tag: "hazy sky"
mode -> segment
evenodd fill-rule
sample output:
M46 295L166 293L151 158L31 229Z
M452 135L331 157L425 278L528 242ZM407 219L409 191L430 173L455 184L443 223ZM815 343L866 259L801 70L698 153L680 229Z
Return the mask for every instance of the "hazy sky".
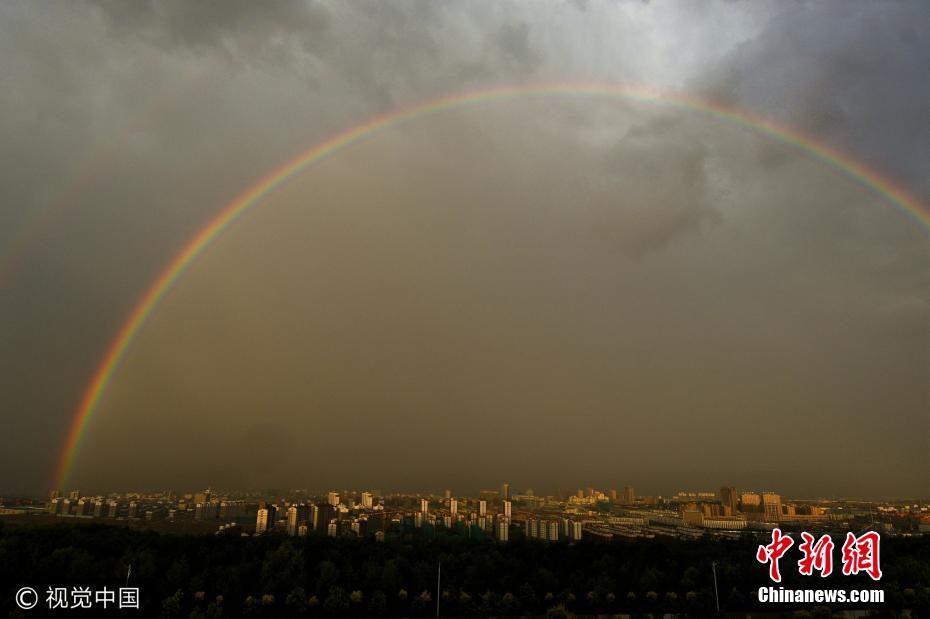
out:
M660 104L586 97L524 97L467 106L394 127L309 169L235 223L184 275L132 346L86 435L71 484L88 491L132 488L275 487L475 490L508 481L517 489L635 486L645 494L734 485L801 495L924 495L930 483L930 233L852 180L806 154L730 122ZM551 80L638 84L704 97L793 127L866 163L925 202L930 202L930 10L925 2L359 2L11 1L0 9L0 492L45 492L82 393L113 336L158 272L201 226L259 177L331 134L375 115L458 91Z

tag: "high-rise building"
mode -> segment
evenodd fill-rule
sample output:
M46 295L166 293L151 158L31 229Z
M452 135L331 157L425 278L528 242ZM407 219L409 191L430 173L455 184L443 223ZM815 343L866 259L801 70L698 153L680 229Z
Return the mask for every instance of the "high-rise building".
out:
M451 515L454 516L457 514L457 509L458 503L456 499L454 498L450 498L449 501L449 510Z
M444 492L444 498L447 500L451 498L452 498L452 492L450 489L446 489Z
M487 501L485 500L479 500L478 505L478 512L479 516L485 516L487 512Z
M259 508L257 512L256 525L256 534L261 534L274 527L276 509L274 505L266 505Z
M429 503L428 499L422 498L420 501L420 511L423 515L428 514L429 510Z
M583 527L582 522L578 521L572 521L570 527L570 532L568 537L573 540L581 540Z
M532 518L528 518L525 523L525 535L527 539L534 539L538 537L538 521Z
M721 487L719 492L720 504L725 507L729 506L731 513L735 513L738 509L739 498L735 487Z
M50 514L54 515L59 513L65 500L59 497L55 497L49 502L47 511Z
M553 542L558 541L559 537L559 525L558 521L554 520L547 523L548 528L548 532L547 539Z
M332 492L332 491L328 493L328 504L333 506L337 506L340 502L340 498L338 492Z
M496 531L498 541L503 542L507 542L509 539L509 519L505 518L499 518L497 522Z
M509 483L502 483L501 488L500 494L502 500L507 501L511 499L510 488Z
M503 513L505 518L510 519L512 516L512 506L511 501L505 500L503 503Z
M331 521L337 517L336 507L328 503L318 506L318 512L317 521L315 524L315 530L319 530L322 534L327 532L327 528Z
M774 493L762 493L762 503L766 521L775 522L781 520L782 514L781 496Z
M363 492L361 496L362 508L367 509L372 509L373 505L373 495L369 492Z
M753 492L743 492L740 496L740 509L744 512L758 512L762 511L760 494Z
M633 504L636 500L636 496L634 487L630 486L625 486L623 490L623 495L624 503L629 504Z
M296 505L292 505L288 508L287 519L287 534L290 536L296 536L298 525L298 509Z

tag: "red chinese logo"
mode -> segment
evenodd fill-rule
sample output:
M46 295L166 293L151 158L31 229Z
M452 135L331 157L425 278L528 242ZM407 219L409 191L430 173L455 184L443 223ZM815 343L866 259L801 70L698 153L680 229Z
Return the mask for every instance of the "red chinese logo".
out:
M832 553L834 545L829 535L824 535L814 543L815 537L806 531L801 533L803 541L798 547L804 555L798 562L800 575L810 576L816 568L820 573L821 577L828 577L833 572L833 560Z
M771 580L775 582L781 582L781 576L779 566L779 560L787 551L794 544L794 540L788 536L783 536L780 528L774 528L772 532L772 542L768 545L758 547L756 558L762 564L769 563L769 572Z
M879 560L879 547L880 537L877 532L868 532L858 537L849 531L842 549L842 571L844 575L854 575L864 570L875 582L882 577Z
M854 575L864 572L877 582L882 576L879 551L880 537L878 532L870 531L858 537L853 532L848 532L842 548L842 574L847 575ZM809 576L818 571L821 577L828 577L833 571L833 555L834 543L829 535L823 535L818 539L808 532L800 533L802 540L798 547L803 556L798 560L799 574ZM760 545L757 550L756 559L760 563L769 565L769 574L772 581L781 583L781 575L779 561L793 545L794 541L790 536L784 535L779 528L773 528L772 533L772 542L767 545Z

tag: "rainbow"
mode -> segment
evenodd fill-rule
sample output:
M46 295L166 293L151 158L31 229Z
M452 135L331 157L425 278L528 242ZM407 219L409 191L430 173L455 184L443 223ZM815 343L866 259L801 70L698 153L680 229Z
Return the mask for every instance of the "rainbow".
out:
M478 103L518 97L584 96L613 97L645 102L658 102L682 109L702 113L719 120L730 121L802 151L842 173L870 190L918 224L930 231L930 211L914 197L859 161L809 136L748 112L696 97L644 87L581 83L548 83L499 87L444 96L380 115L334 135L292 159L260 179L224 208L195 234L172 259L146 291L115 335L84 393L69 428L56 470L53 488L63 488L79 452L82 438L108 386L130 346L160 302L197 257L219 236L246 212L294 176L343 149L400 124L440 112Z

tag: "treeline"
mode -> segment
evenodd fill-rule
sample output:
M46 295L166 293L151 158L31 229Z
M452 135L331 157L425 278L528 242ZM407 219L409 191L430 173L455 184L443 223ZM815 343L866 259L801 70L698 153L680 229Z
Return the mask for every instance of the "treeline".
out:
M717 611L712 566L715 562L721 611L760 610L753 596L759 586L768 585L766 568L755 561L756 540L682 540L662 538L608 543L479 542L451 534L428 541L409 536L381 541L321 537L289 538L274 534L258 537L169 535L112 525L9 526L0 530L0 582L3 598L14 617L13 594L22 585L42 591L49 586L123 587L131 564L130 585L139 587L142 611L124 611L127 616L209 617L356 616L435 616L438 566L441 562L440 611L443 616L536 615L673 612L705 617ZM863 576L843 576L838 568L830 578L799 576L794 555L781 560L785 588L885 589L884 613L908 607L916 617L930 617L930 537L883 539L881 548L884 577L878 584ZM22 616L42 616L42 604ZM817 609L819 615L830 616L828 609Z

